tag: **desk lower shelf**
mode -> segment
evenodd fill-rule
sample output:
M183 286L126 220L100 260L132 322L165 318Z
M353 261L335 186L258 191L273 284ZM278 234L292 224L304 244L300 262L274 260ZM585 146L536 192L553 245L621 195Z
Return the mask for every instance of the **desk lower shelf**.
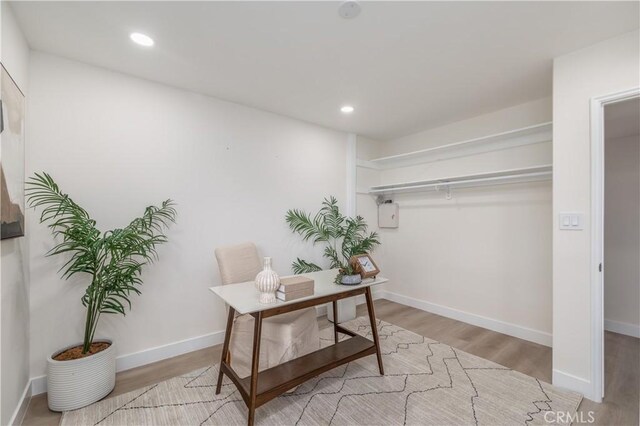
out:
M376 353L376 346L373 342L359 335L357 335L333 345L260 372L258 378L256 406L260 406L290 389L322 373L362 357ZM245 400L250 397L251 376L240 379L223 363L223 371L234 381Z

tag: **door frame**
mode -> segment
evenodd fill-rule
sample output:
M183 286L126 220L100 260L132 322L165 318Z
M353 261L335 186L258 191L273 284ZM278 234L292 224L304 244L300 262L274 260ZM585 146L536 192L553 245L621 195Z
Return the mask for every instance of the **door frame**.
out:
M604 260L604 149L605 145L604 130L604 106L640 97L640 87L639 87L592 98L590 102L591 176L591 266L591 357L592 399L597 402L601 402L604 395L604 274L600 267Z

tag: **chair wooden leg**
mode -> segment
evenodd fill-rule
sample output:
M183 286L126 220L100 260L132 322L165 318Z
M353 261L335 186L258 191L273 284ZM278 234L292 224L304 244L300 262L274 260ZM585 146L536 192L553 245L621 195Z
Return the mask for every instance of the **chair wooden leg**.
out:
M334 300L332 303L333 313L333 318L334 338L334 343L338 343L339 339L338 332L337 326L338 328L338 314L337 301Z
M235 314L235 309L229 306L228 318L227 322L225 335L221 357L219 372L216 389L216 394L220 394L223 379L222 364L227 363L228 365L229 355L229 345Z
M375 315L374 308L370 287L367 287L365 293L368 312L370 319L371 326L374 343L376 347L376 352L379 369L381 375L384 375L384 371L381 352L380 347L377 327Z
M262 326L262 312L259 312L254 316L255 320L254 328L253 351L252 361L251 380L250 399L248 419L248 425L251 426L254 424L255 418L257 391L259 367L260 345Z

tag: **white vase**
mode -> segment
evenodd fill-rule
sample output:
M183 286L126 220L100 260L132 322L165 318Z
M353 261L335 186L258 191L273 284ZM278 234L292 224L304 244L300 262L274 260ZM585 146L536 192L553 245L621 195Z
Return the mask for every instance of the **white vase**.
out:
M47 359L47 391L48 405L51 410L59 412L77 409L91 404L107 396L113 389L115 385L116 367L116 348L111 340L94 340L94 342L106 342L111 344L107 349L84 358L72 360L58 361L52 358L67 349L81 345L77 344L57 352Z
M264 269L255 277L255 283L256 287L260 293L259 302L265 304L274 303L276 302L276 298L275 294L280 284L280 280L278 275L271 267L271 257L264 257Z

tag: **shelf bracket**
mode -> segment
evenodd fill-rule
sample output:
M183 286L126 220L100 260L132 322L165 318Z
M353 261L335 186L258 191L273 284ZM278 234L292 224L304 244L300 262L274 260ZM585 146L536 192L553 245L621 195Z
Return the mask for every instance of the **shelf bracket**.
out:
M451 200L452 196L451 188L450 185L436 185L435 188L436 192L441 192L439 191L444 190L445 192L445 199L447 200Z
M392 199L383 195L378 195L376 198L376 204L379 206L388 202L392 202Z

